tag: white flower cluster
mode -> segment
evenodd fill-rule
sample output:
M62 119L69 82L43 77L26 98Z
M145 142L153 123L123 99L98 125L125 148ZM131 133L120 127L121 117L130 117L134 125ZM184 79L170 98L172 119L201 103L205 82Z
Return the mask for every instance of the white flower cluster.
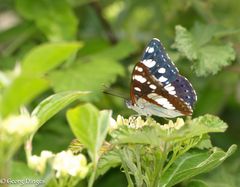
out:
M77 176L84 179L88 172L88 169L86 157L82 154L76 155L72 155L74 154L70 151L62 151L55 156L53 163L53 169L56 170L56 177L59 178L59 177L68 175L73 176Z
M87 165L87 161L85 156L83 154L75 155L69 150L67 151L63 151L59 153L55 154L49 151L42 151L40 155L41 156L38 156L34 155L29 157L28 163L29 167L41 173L45 172L47 161L51 162L51 163L56 175L56 178L59 178L67 176L79 177L80 179L85 178L89 170L89 166Z
M42 151L40 155L41 156L34 155L29 157L28 162L29 167L41 173L43 173L45 170L47 161L55 155L50 151Z
M177 119L175 123L171 120L169 120L167 124L161 125L154 120L153 118L149 117L148 116L146 120L144 120L140 117L142 116L134 117L130 117L129 119L125 119L121 116L119 115L118 114L116 122L113 118L111 118L110 131L118 128L118 126L125 125L126 125L130 128L138 129L143 127L146 126L150 126L159 125L163 130L174 129L178 130L179 129L183 126L184 126L184 120L181 118L177 118Z
M13 136L13 135L17 135L22 137L31 133L35 131L33 130L36 130L38 123L38 121L36 117L31 117L28 115L27 115L21 114L23 115L10 116L2 121L1 123L0 130L1 128L1 133L7 134Z
M181 118L177 118L176 122L175 123L171 120L169 120L168 124L161 125L161 128L165 130L174 129L178 130L182 127L185 125L183 124L185 124L183 119Z

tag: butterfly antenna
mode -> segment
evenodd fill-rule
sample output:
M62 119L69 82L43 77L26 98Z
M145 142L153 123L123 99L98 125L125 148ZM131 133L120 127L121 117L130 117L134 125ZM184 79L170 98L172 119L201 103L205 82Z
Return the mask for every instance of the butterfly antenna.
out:
M114 90L110 88L105 85L103 85L105 89L104 91L103 89L103 93L113 96L115 96L121 98L125 100L128 100L128 98L123 96L122 94L118 93Z

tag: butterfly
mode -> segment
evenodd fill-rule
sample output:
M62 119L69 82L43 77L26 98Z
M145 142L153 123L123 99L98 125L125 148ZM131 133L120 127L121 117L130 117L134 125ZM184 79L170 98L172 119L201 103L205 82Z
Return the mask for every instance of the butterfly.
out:
M183 116L192 115L194 103L197 101L197 95L190 82L184 76L180 75L178 69L171 60L165 50L159 39L153 38L149 43L146 48L140 61L135 66L133 70L131 78L130 93L130 100L127 100L126 103L127 107L134 110L141 115L149 116L153 115L161 117L173 118L179 116Z

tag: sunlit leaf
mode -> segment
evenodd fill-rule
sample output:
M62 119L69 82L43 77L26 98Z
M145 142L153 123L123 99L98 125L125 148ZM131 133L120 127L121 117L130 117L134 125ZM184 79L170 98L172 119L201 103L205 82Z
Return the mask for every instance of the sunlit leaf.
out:
M173 45L173 47L178 49L181 53L189 59L192 60L197 59L198 47L191 33L187 31L184 27L178 25L175 29L176 29L176 33L175 42Z
M122 125L116 130L111 133L113 143L124 144L129 143L133 143L148 144L154 146L158 146L160 142L166 141L170 141L179 142L189 138L197 136L201 136L208 133L215 132L223 132L227 129L227 124L225 123L217 117L212 115L205 115L199 117L192 120L187 121L185 125L180 129L172 129L170 133L162 128L158 125L145 126L141 128L137 129L131 128L126 125Z
M9 87L7 87L3 94L2 101L2 106L1 111L4 116L8 115L9 113L14 112L22 105L26 104L41 93L48 88L48 82L42 78L38 78L26 76L20 76L14 80Z
M90 104L84 104L72 109L68 110L67 114L67 118L72 130L75 135L85 147L87 147L90 155L93 161L94 159L94 162L96 158L99 150L105 139L110 121L111 112L109 111L103 111L99 112L97 108Z
M235 52L231 45L214 45L210 43L212 37L216 35L220 29L217 27L212 25L206 26L199 25L195 25L193 32L186 31L188 30L181 26L176 26L176 33L175 42L173 47L177 48L180 52L190 60L193 61L192 67L195 72L197 76L206 76L211 74L215 74L220 71L224 67L230 65L235 58Z
M25 57L22 62L22 68L23 74L27 74L36 76L37 75L41 75L45 73L54 68L67 59L79 49L82 45L81 43L73 42L70 42L66 43L54 43L44 44L37 47L31 50Z
M211 74L215 74L219 71L224 67L230 65L231 63L235 58L235 53L232 47L228 45L221 46L217 46L210 45L203 47L199 52L199 60L192 65L194 66L192 66L198 76L205 76Z
M37 107L33 110L32 115L37 117L39 122L39 127L54 115L69 104L83 95L88 94L88 92L74 91L69 91L67 92L63 92L52 95L47 98L37 105Z

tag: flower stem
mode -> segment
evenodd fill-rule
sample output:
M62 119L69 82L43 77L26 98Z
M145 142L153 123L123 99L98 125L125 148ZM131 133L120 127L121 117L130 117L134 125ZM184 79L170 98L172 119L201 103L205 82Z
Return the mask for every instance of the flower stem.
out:
M166 143L164 143L163 148L164 149L160 152L157 152L156 155L156 161L155 165L156 165L155 171L153 177L153 185L151 186L155 187L158 187L158 184L160 180L162 173L162 172L164 165L166 159L168 154L166 148L166 146L167 148Z
M96 174L98 159L96 155L95 158L93 160L93 171L91 175L88 183L88 187L92 187L93 186Z

